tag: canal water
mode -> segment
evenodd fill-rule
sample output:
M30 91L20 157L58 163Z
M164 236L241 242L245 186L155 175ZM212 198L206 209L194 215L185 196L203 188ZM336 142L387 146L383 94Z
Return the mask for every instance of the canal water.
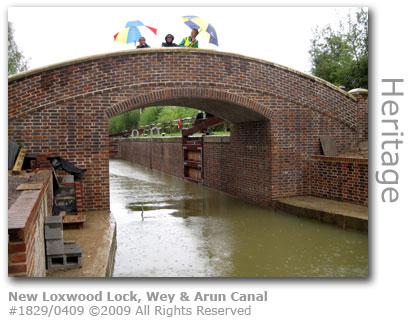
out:
M367 233L345 230L311 220L295 217L272 209L259 207L215 190L184 181L172 176L121 160L110 160L110 186L111 210L117 223L117 248L113 277L363 277L368 275L368 238Z

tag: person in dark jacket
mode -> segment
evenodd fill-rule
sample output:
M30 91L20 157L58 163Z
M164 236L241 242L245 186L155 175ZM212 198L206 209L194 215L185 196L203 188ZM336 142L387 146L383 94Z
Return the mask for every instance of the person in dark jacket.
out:
M150 48L150 47L147 43L146 45L146 41L144 37L140 37L139 40L139 45L137 47L138 49L143 48Z
M162 47L178 47L180 46L175 43L173 43L174 37L172 34L167 34L165 38L165 42L162 43Z

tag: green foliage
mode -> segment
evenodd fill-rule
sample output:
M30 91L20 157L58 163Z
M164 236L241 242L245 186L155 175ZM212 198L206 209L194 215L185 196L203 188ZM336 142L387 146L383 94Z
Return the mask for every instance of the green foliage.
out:
M162 107L162 109L161 109L158 117L157 122L168 122L173 120L182 119L188 117L196 116L198 112L198 110L184 107L180 107L168 106L166 107Z
M141 110L137 109L119 115L110 119L109 122L109 130L110 134L118 133L121 132L133 129L138 127L138 124L140 120L140 111Z
M215 134L229 134L229 132L228 131L224 131L226 128L226 130L230 130L231 126L232 125L228 122L227 122L225 127L225 124L222 124L211 128L207 131L214 133Z
M156 123L160 113L161 109L161 107L150 107L144 109L141 115L139 126L143 126L151 124Z
M312 39L309 52L312 65L311 73L332 83L337 86L344 85L347 91L356 88L368 88L368 12L361 8L359 11L355 12L355 19L349 14L346 24L340 21L340 30L334 31L329 25L321 29L316 28L314 38Z
M127 112L112 118L109 121L109 130L110 134L112 134L134 129L142 126L154 124L164 122L168 122L182 118L194 116L197 114L198 110L189 108L182 107L166 106L161 107L153 107L145 108L142 112L138 109Z
M14 30L11 23L9 21L8 24L8 75L12 75L20 72L25 71L28 69L28 60L25 58L15 42L14 37Z

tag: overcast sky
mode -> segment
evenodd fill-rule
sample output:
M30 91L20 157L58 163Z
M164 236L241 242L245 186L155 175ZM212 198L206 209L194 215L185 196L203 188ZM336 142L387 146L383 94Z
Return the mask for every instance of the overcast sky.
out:
M190 34L190 30L183 22L181 16L194 15L202 17L215 27L218 36L219 47L207 43L199 37L199 47L221 51L237 53L270 61L304 72L309 72L310 66L308 51L315 27L330 24L337 25L339 20L346 17L349 11L356 9L349 7L328 8L322 7L270 7L266 8L258 7L224 7L218 8L202 7L58 7L8 7L8 21L13 23L15 40L25 57L30 58L29 69L96 54L133 49L134 45L114 42L113 35L123 29L127 21L141 20L144 24L158 29L157 37L149 29L142 30L148 44L154 48L160 47L167 33L172 33L175 37L175 42L180 42L182 38Z

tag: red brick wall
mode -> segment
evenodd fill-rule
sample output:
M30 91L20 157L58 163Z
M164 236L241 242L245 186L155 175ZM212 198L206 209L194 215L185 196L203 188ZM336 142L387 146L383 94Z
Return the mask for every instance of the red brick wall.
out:
M119 158L120 156L120 145L119 138L117 137L111 137L110 135L109 142L109 157L112 159Z
M171 175L183 178L183 158L181 138L141 138L120 140L120 158L125 160L145 166L155 170L161 171Z
M359 138L358 136L359 141L369 140L368 139L368 92L362 89L353 95L357 98L357 126L358 132Z
M367 159L329 157L314 155L308 156L305 161L291 162L281 166L274 166L274 157L272 162L266 161L270 152L268 134L263 135L264 130L268 131L268 123L252 123L239 126L233 126L231 137L223 137L213 136L205 137L204 144L204 185L230 194L254 203L265 206L271 205L273 199L286 196L290 193L294 195L310 195L344 201L348 201L364 205L368 205L368 168ZM180 138L163 139L159 138L152 139L152 147L153 153L157 153L152 163L149 138L139 138L134 140L121 140L121 158L136 163L182 178L182 147ZM296 187L290 180L302 181ZM245 134L238 134L241 129Z
M133 140L120 140L120 158L128 161L142 165L142 166L151 167L150 148L150 144L148 139L140 138Z
M336 200L348 201L363 205L368 205L368 159L345 158L318 156L311 156L309 163L310 187L310 192L312 196L323 197Z
M19 277L42 277L46 276L45 255L44 228L45 216L51 215L53 203L53 195L52 172L44 170L36 174L31 181L43 182L43 186L41 190L27 191L23 191L19 197L10 208L8 212L8 233L9 237L8 246L8 275Z
M84 210L94 210L109 209L109 151L108 118L135 108L159 105L180 105L206 110L236 124L237 134L232 136L231 147L240 156L236 162L238 174L237 181L251 179L255 176L261 179L260 187L269 197L294 195L305 192L305 177L303 173L306 165L307 155L317 153L319 146L318 136L322 134L333 135L340 149L357 139L357 99L323 81L271 63L242 56L210 50L181 48L172 50L166 49L135 50L98 56L62 64L35 72L29 72L9 77L8 102L9 139L23 143L28 149L28 156L43 153L60 156L87 170L83 180ZM248 170L246 164L251 154L257 158ZM153 166L162 167L160 160L153 159ZM158 150L157 154L166 154L166 150ZM264 136L259 142L258 132ZM260 154L252 152L252 148L256 148ZM230 186L235 194L237 186ZM267 186L270 177L272 185ZM258 124L248 123L257 120ZM259 202L266 202L265 198Z
M217 189L257 204L266 206L272 204L271 179L272 169L270 140L271 140L270 126L268 122L252 122L252 123L233 125L231 131L231 135L228 143L211 142L211 138L205 141L204 146L204 184L209 187Z
M270 191L271 173L271 163L265 160L269 158L269 126L267 122L233 125L231 137L205 137L204 144L204 185L261 205L270 205L272 200ZM183 178L183 158L181 138L153 138L151 143L151 138L121 139L121 159L135 163L182 178ZM222 138L227 142L219 142Z

